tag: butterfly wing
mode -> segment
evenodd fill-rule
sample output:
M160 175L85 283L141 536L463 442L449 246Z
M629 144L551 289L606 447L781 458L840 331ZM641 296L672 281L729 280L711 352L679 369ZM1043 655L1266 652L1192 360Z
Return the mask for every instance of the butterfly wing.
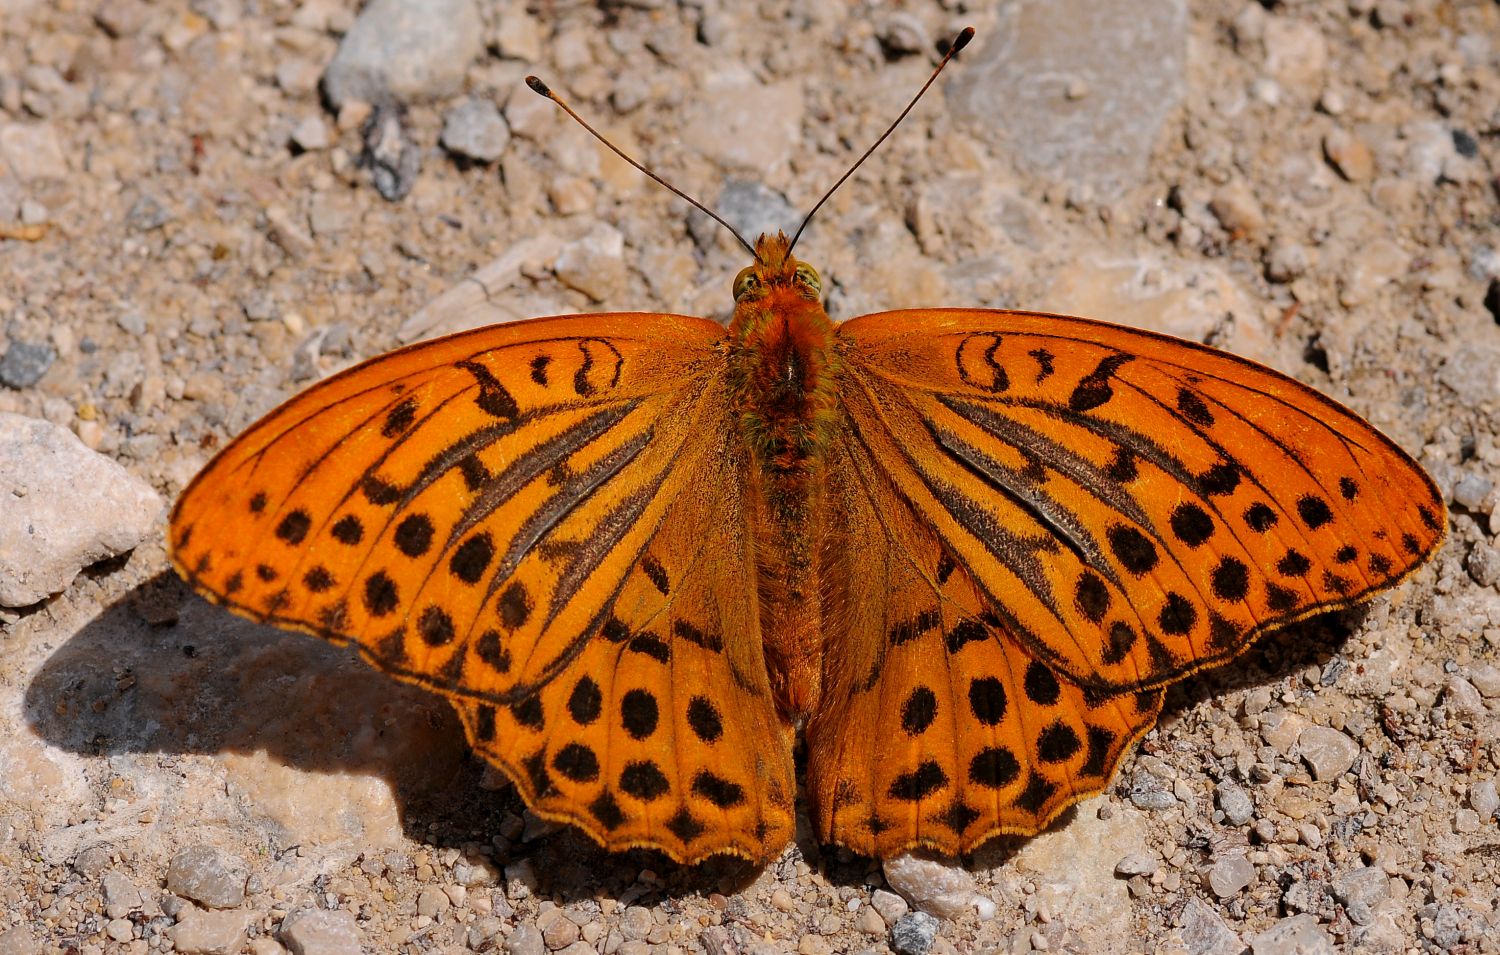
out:
M616 313L537 320L465 332L384 355L321 383L276 409L229 445L183 492L172 514L173 561L186 579L204 595L257 620L353 644L380 669L451 697L476 748L507 772L537 814L579 825L607 847L651 846L683 860L726 851L761 859L791 838L793 785L788 731L775 714L764 670L741 485L744 476L725 389L722 327L701 319L649 313ZM702 538L704 526L725 529L710 549Z
M1063 316L984 310L914 310L867 315L838 327L843 372L839 385L848 431L833 459L854 524L872 529L859 540L885 541L880 553L834 553L854 570L895 582L848 623L829 622L830 657L853 657L847 669L870 675L835 694L809 727L809 785L817 797L819 826L845 845L970 847L988 831L1034 831L1075 798L1102 787L1123 745L1150 725L1156 709L1129 699L1238 654L1261 633L1315 613L1350 606L1405 577L1439 546L1446 525L1441 497L1423 471L1374 427L1307 386L1241 358L1151 333ZM1029 725L990 728L973 704L976 679L1003 686L1006 703L1033 715ZM926 711L929 690L952 733L907 733L907 715ZM859 835L853 823L868 806L881 827L904 813L894 836ZM900 756L875 756L859 732L899 741ZM946 830L934 820L940 810L963 822ZM983 743L957 753L945 736ZM1110 712L1090 723L1090 700Z

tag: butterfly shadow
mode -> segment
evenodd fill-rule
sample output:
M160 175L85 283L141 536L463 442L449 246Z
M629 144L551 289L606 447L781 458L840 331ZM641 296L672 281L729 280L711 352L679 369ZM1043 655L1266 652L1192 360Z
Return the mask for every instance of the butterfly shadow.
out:
M416 844L479 853L498 869L526 859L519 871L550 896L565 899L610 897L626 903L695 892L736 892L753 882L762 870L741 860L717 857L697 866L679 866L655 852L606 853L580 833L530 817L515 790L471 752L456 714L441 697L393 680L363 662L354 651L242 619L191 594L172 573L162 573L100 612L48 656L24 691L23 714L31 732L61 751L106 761L150 755L148 773L164 768L170 785L175 757L206 756L225 761L227 784L247 792L255 816L257 799L267 804L262 827L267 843L280 849L308 841L368 842L376 856L386 851L379 839L380 808L393 805L402 833ZM370 780L384 781L391 795L350 811L350 794L367 794ZM163 797L184 806L178 817L194 827L189 799L180 793Z
M801 814L795 848L766 868L726 856L683 867L652 851L606 853L577 831L531 818L517 794L468 749L460 723L447 703L436 695L392 680L361 661L353 651L239 618L187 592L174 575L164 572L105 609L47 658L25 691L24 716L35 734L62 751L104 759L130 755L209 756L241 760L241 774L265 772L256 759L293 771L292 797L320 785L306 775L345 779L369 776L387 783L404 835L417 844L482 852L499 868L527 859L518 871L552 897L571 899L610 897L624 904L716 891L731 897L765 876L806 861L836 885L870 886L879 862L817 843ZM1322 684L1335 681L1345 664L1338 651L1365 618L1360 609L1315 617L1269 636L1233 662L1170 687L1162 719L1169 721L1211 697L1274 683L1316 666ZM992 840L959 861L973 868L1005 865L1028 840L1007 835ZM269 840L289 845L299 837L272 824ZM1129 761L1114 785L1128 797ZM1052 826L1067 825L1072 808Z

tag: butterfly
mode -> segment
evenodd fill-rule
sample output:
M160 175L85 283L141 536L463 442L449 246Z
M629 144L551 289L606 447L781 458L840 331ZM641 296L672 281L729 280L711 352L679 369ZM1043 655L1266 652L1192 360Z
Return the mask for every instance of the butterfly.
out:
M380 670L448 697L476 751L505 772L537 815L577 826L609 850L648 846L684 863L722 852L768 862L794 836L797 739L806 745L805 793L818 839L884 858L915 847L962 853L1001 833L1035 834L1075 802L1106 787L1128 748L1156 722L1165 685L1236 657L1263 634L1315 614L1351 606L1403 581L1441 544L1447 524L1443 498L1419 465L1369 423L1312 388L1253 362L1194 343L1084 318L980 308L904 309L833 322L821 305L821 279L782 233L761 236L733 285L734 319L729 324L651 311L572 315L487 327L409 346L335 375L285 402L223 448L176 500L169 537L174 566L200 594L250 618L351 645Z

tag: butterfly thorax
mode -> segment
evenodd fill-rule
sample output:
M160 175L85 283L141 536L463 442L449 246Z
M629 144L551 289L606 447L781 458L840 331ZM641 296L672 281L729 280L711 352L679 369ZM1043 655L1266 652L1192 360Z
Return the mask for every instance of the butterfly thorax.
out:
M730 328L731 348L730 375L756 515L763 624L772 685L784 714L804 715L814 706L821 690L821 613L817 555L823 532L823 467L826 451L838 421L833 324L820 302L817 272L789 257L784 234L757 241L757 262L741 273L735 283L736 309Z

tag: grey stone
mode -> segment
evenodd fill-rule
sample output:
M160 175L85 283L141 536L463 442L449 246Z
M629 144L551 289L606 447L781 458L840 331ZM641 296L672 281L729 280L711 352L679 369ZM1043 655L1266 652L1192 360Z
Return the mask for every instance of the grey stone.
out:
M145 334L148 327L145 317L138 311L130 310L121 313L116 319L116 324L128 334L137 337Z
M1165 784L1154 775L1143 770L1138 770L1132 775L1129 786L1129 799L1138 808L1146 810L1166 810L1177 804L1176 798Z
M362 129L362 136L365 146L364 160L371 170L372 182L381 196L389 201L397 201L405 197L415 184L421 168L421 151L407 132L403 111L398 107L380 103L371 113Z
M0 932L0 955L42 955L43 950L42 946L35 938L30 927L24 924Z
M1479 542L1474 545L1465 559L1465 567L1473 581L1482 587L1490 587L1500 581L1500 550L1487 543Z
M171 892L209 907L223 909L238 906L244 901L248 872L241 861L214 846L198 845L180 851L170 860L165 886Z
M1453 501L1460 506L1470 509L1477 509L1494 487L1494 482L1478 474L1466 473L1455 483L1452 492Z
M1331 937L1318 923L1316 918L1308 914L1299 914L1279 921L1271 927L1248 939L1252 955L1335 955L1337 950Z
M94 844L79 851L72 861L72 866L75 872L89 879L98 878L110 864L112 859L112 849L106 844Z
M12 341L0 361L0 385L19 390L35 385L52 365L57 357L55 349L50 344Z
M1216 798L1219 808L1224 814L1226 823L1236 826L1245 825L1254 815L1254 804L1249 794L1236 781L1225 779L1216 786Z
M1468 679L1485 699L1494 699L1500 696L1500 668L1488 663L1480 663L1471 667L1468 673Z
M362 949L359 930L352 913L346 910L303 909L293 913L283 920L279 933L280 939L294 955L360 955Z
M1276 283L1288 283L1303 275L1308 269L1310 264L1308 250L1299 243L1276 240L1271 243L1264 255L1264 261L1267 278Z
M137 231L151 231L161 228L175 217L170 210L152 195L144 194L136 199L126 215L126 225Z
M0 412L0 499L6 502L0 509L0 606L26 607L66 588L81 568L132 549L156 529L164 504L153 489L116 462L87 448L73 433L48 422ZM107 856L90 874L96 877L107 865Z
M1155 0L1102 4L1089 0L1022 0L1000 6L997 25L949 83L948 92L954 113L1002 151L1033 172L1092 187L1099 196L1109 198L1140 179L1164 123L1184 95L1188 18L1185 0Z
M1381 868L1365 866L1354 869L1335 880L1332 887L1334 896L1343 906L1351 922L1361 926L1368 925L1373 921L1375 907L1390 895L1389 878Z
M1246 947L1238 935L1233 932L1215 910L1198 898L1190 898L1183 908L1177 923L1184 947L1190 955L1241 955Z
M352 100L379 104L392 100L404 102L450 95L459 89L468 67L482 49L482 23L473 0L372 0L361 12L342 41L323 78L323 91L335 109Z
M1470 806L1479 816L1482 822L1488 822L1500 808L1500 796L1497 792L1496 782L1492 779L1482 779L1471 783L1468 790L1468 801Z
M909 55L924 52L932 48L932 42L922 21L909 12L898 11L887 14L876 24L876 36L885 52L894 55Z
M1298 745L1302 759L1308 766L1315 780L1322 781L1336 778L1349 770L1360 751L1359 745L1347 735L1337 730L1319 726L1309 726L1298 736Z
M714 209L752 244L760 234L774 234L779 230L791 235L798 225L800 212L782 195L759 182L732 178L727 181ZM690 234L699 247L705 250L712 248L723 233L723 227L695 208L689 215L688 224Z
M468 159L487 163L499 160L510 140L510 130L497 106L488 99L472 98L464 101L446 114L441 139L443 147L453 153Z
M1462 913L1452 904L1438 904L1424 907L1420 914L1425 918L1431 918L1433 923L1431 943L1442 951L1451 951L1458 947L1464 938L1465 919Z
M890 946L897 955L926 955L936 940L939 924L936 918L923 912L916 911L909 913L898 920L890 931Z
M122 918L141 908L144 902L144 897L139 888L124 874L114 871L108 871L103 874L101 881L101 891L108 916L113 919Z

